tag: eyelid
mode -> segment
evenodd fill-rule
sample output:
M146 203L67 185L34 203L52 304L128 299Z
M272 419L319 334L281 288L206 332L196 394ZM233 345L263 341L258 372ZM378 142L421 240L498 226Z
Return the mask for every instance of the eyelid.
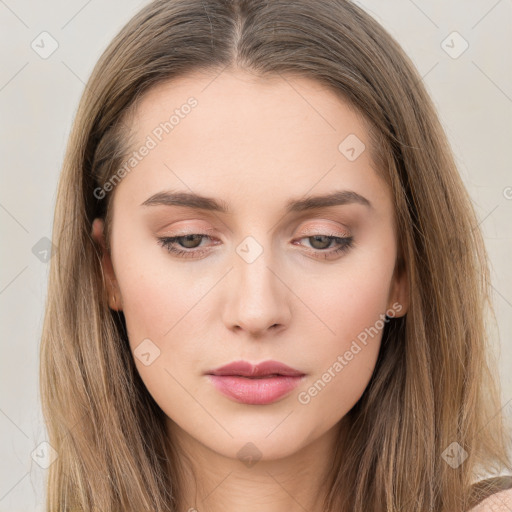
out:
M336 228L332 226L316 225L312 227L305 227L300 229L297 236L307 236L305 237L320 235L326 236L343 237L350 237L351 235L350 231L345 227L340 227Z
M335 231L331 229L327 228L321 229L323 228L317 228L319 229L301 231L298 236L313 236L318 235L343 237L344 236L350 236L350 233L347 231Z
M195 226L190 226L188 225L182 228L178 227L171 229L166 230L168 231L159 232L159 236L178 237L196 234L206 234L210 235L217 231L213 228L206 228Z

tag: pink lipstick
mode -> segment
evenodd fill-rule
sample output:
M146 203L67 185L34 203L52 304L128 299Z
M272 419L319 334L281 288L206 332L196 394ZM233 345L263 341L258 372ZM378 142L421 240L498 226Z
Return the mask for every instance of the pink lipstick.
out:
M255 405L263 405L275 402L286 395L300 383L305 374L282 363L269 360L256 365L243 361L237 361L208 372L208 377L216 389L228 397L240 403Z

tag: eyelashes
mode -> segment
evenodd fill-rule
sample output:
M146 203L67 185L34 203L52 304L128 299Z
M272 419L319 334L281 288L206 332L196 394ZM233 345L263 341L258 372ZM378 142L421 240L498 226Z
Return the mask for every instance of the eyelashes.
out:
M168 237L158 237L158 243L170 253L178 257L185 258L199 258L212 251L207 248L196 248L202 246L194 246L196 241L202 242L203 239L213 239L209 235L199 233ZM328 241L328 247L320 248L307 248L306 252L319 259L327 259L341 255L351 249L354 244L353 236L342 237L332 234L316 234L303 237L296 240L313 240L315 244L318 243L322 246ZM192 244L193 247L184 247L179 243ZM294 243L294 245L299 245L304 247L303 245ZM332 248L333 243L335 248Z
M303 237L297 240L310 240L312 239L316 242L320 241L317 239L326 240L329 242L329 247L334 242L335 249L332 249L326 252L325 248L319 249L313 248L314 253L316 253L316 257L320 257L326 259L330 257L342 254L346 252L353 247L354 243L353 236L340 237L334 234L330 235L323 235L317 234L314 235Z

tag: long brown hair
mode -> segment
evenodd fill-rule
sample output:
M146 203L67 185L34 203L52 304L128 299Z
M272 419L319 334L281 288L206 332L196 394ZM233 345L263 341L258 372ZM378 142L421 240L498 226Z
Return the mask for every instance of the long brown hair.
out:
M396 265L409 276L410 307L405 317L392 319L386 326L375 371L365 393L345 418L349 430L346 444L339 440L325 511L464 511L471 505L470 485L483 474L511 469L500 401L499 383L493 379L495 364L486 328L491 310L486 252L472 205L459 175L447 139L417 70L394 39L365 11L347 0L156 0L141 10L118 34L100 58L86 86L72 130L58 188L53 234L58 249L52 259L41 349L41 396L50 442L59 455L48 471L47 511L176 511L179 494L176 484L181 462L165 431L164 416L139 377L128 344L123 314L109 309L99 247L91 238L91 223L96 216L106 218L107 242L112 193L101 199L96 193L121 166L129 134L123 121L143 94L156 84L200 69L221 72L242 68L263 77L303 76L323 83L363 114L372 138L372 159L390 186L394 198L400 255ZM468 456L458 467L447 463L446 454Z

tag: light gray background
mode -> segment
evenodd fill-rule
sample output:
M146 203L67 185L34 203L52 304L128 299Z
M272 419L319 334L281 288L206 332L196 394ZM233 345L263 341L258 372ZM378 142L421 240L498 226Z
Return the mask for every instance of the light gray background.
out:
M37 454L47 457L46 436L40 413L38 383L39 348L48 266L33 253L33 247L44 237L50 238L56 186L71 125L85 83L95 63L108 43L129 18L146 2L135 0L85 0L32 2L21 0L0 0L0 38L3 64L0 69L1 155L0 221L2 232L0 283L2 354L0 361L0 432L2 443L0 478L0 511L43 511L44 499L43 483L47 470L36 464ZM512 318L512 171L512 77L510 53L512 49L512 0L389 0L364 0L358 3L391 32L415 63L434 101L455 153L460 171L474 201L491 260L495 304L501 339L500 369L503 386L503 404L508 416L512 416L512 348L511 344ZM30 47L33 42L50 49L48 36L39 36L45 30L58 42L58 49L45 60ZM457 31L469 45L468 49L455 59L465 42L453 33Z

